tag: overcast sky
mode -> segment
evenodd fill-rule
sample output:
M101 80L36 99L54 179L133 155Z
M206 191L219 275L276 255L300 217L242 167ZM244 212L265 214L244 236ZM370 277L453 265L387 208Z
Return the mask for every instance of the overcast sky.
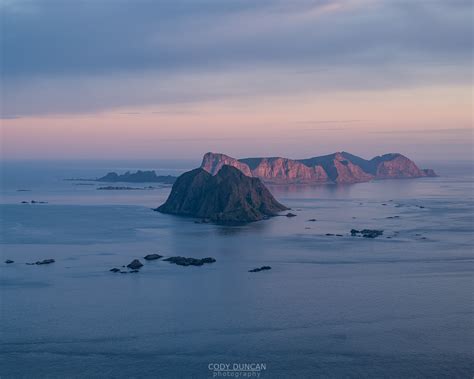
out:
M312 156L343 149L369 157L384 152L399 151L419 159L435 159L442 147L453 159L469 159L472 154L473 5L471 0L391 0L201 1L101 0L77 1L45 0L25 1L1 0L1 73L2 139L5 158L171 158L175 157L194 158L209 150L215 150L239 156L257 155Z

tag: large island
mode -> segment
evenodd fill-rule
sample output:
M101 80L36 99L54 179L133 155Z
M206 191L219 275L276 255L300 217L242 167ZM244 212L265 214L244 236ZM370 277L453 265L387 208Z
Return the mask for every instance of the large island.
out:
M328 155L296 160L282 157L236 159L224 154L208 152L203 158L201 168L214 175L225 165L230 165L238 169L248 176L259 178L267 183L278 184L319 183L337 183L341 184L365 182L375 179L396 179L409 178L432 177L437 176L432 169L420 169L413 161L399 153L390 153L367 160L346 152L339 152Z
M164 213L188 216L209 220L216 223L227 224L239 224L257 221L270 217L275 216L280 212L289 209L276 200L260 179L247 176L235 167L224 165L214 176L201 168L196 169L185 173L178 178L173 186L170 196L165 203L155 210Z

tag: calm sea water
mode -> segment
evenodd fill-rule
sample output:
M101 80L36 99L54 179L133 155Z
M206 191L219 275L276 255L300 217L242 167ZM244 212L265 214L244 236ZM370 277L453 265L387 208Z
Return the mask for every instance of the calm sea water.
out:
M240 227L195 224L193 220L161 214L150 210L165 201L171 187L132 191L99 191L97 182L86 186L63 178L99 176L111 170L153 168L164 174L177 174L196 165L192 162L15 162L2 165L0 296L0 378L129 377L213 377L208 364L260 363L265 365L259 376L268 378L363 377L448 377L471 378L474 372L473 243L474 214L472 165L433 165L442 177L407 180L379 181L348 186L304 186L270 187L275 196L299 215L294 218L281 217ZM181 267L160 261L146 263L139 274L114 274L107 271L150 253L159 253L166 256L216 257L217 263L200 267ZM384 236L373 240L351 237L350 228L384 228ZM54 257L56 264L30 267L24 263ZM248 269L269 264L273 270L249 274ZM47 201L47 204L20 204L25 200ZM6 259L15 260L15 264L3 264ZM138 187L150 184L123 184Z

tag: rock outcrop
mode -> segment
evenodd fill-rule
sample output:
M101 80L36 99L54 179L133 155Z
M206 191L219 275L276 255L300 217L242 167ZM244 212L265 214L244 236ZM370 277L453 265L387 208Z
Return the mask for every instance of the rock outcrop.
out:
M37 260L36 265L42 265L54 263L56 261L53 259L45 259L41 261L38 261Z
M162 256L158 254L149 254L145 256L144 259L149 261L152 260L157 260L161 258L162 258Z
M433 169L422 169L424 176L429 177L436 177L438 176Z
M28 265L34 265L32 264L40 265L44 265L53 263L56 261L53 259L43 259L45 260L34 262L36 263L31 263Z
M180 266L201 266L204 264L216 263L216 259L211 257L203 258L202 259L196 258L190 258L178 256L174 257L170 257L163 260Z
M216 223L229 224L239 224L257 221L276 215L281 211L288 209L277 201L261 181L257 178L253 178L245 175L238 169L229 165L224 165L214 176L201 168L190 171L180 176L174 184L170 195L166 202L155 210L160 212L194 217L209 220Z
M361 236L365 238L376 238L383 235L384 230L368 229L359 230L355 229L351 229L350 234L351 232L351 236Z
M134 259L132 262L127 265L127 267L133 270L137 270L144 266L143 265L138 259Z
M350 183L365 182L375 179L389 179L430 177L437 176L432 169L419 169L413 161L400 154L387 154L366 160L346 152L339 152L333 154L299 160L278 157L268 158L248 158L239 160L222 154L208 153L204 155L201 167L212 175L216 175L224 164L235 167L248 176L260 178L266 183L279 184L318 183Z
M262 271L271 270L271 267L269 266L263 266L261 267L252 269L247 272L255 273L253 272L258 272Z

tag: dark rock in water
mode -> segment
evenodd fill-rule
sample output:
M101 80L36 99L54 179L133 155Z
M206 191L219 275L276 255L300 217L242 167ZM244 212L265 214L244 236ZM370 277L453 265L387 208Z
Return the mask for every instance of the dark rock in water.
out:
M170 195L165 203L155 210L164 213L196 217L209 220L220 224L242 224L262 220L268 217L275 216L281 211L289 209L278 202L259 179L246 176L239 170L230 166L223 166L217 174L213 176L203 169L195 169L180 176L174 184Z
M438 176L434 171L433 169L424 169L420 170L424 173L424 176L429 177L436 177Z
M270 266L263 266L259 268L255 268L248 271L250 272L258 272L268 270L272 269L271 268Z
M211 257L207 257L200 260L204 263L215 263L216 261L216 259Z
M216 262L217 261L213 258L209 257L200 259L194 258L189 258L178 256L174 257L170 257L163 260L174 264L182 266L202 266L203 264L207 264Z
M38 261L34 264L39 265L50 264L55 262L55 260L53 259L44 259L46 260Z
M119 186L106 186L102 187L95 188L98 190L141 190L152 190L156 188L156 187L149 186L145 187L137 187Z
M336 234L336 236L339 236L340 237L344 235L340 234Z
M104 187L99 187L95 189L100 190L142 190L147 188L142 188L123 186L106 186Z
M140 269L143 265L138 259L134 259L131 263L127 265L128 268L133 269Z
M324 235L329 236L333 236L335 235L331 233L327 233Z
M379 236L383 235L384 230L378 230L364 229L360 231L355 229L352 229L350 233L351 233L351 236L361 236L365 238L375 238Z
M134 269L129 271L131 273L137 273L140 271L138 269Z
M318 220L316 219L312 218L314 219L309 219L308 222L315 222Z
M24 204L28 204L30 202L26 201L23 201L20 203Z
M162 256L158 254L149 254L144 257L145 260L156 260L162 258Z
M6 264L10 264L15 262L14 261L9 259L8 258L5 262Z
M115 272L113 273L120 272L120 269L116 268L113 268L108 271L113 272Z
M286 217L290 218L298 216L297 215L293 213L288 213L287 212Z
M375 238L379 236L383 235L383 230L373 230L365 229L361 231L363 237L366 238Z

